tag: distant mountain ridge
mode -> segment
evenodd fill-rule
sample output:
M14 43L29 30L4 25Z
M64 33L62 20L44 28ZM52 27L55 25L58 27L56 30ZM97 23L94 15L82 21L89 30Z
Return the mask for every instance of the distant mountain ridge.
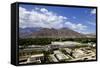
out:
M96 38L96 33L88 33L90 34L86 34L85 33L86 37L91 38Z
M86 36L82 34L72 30L68 28L55 29L53 28L49 29L51 28L19 28L19 37L22 38L38 38L36 37L42 38L46 37L47 38L85 38Z

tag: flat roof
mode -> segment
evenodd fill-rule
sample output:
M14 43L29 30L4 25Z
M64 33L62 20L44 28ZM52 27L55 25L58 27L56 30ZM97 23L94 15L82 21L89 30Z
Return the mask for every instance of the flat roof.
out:
M35 54L37 55L32 55L31 58L36 57L40 57L45 55L43 54Z

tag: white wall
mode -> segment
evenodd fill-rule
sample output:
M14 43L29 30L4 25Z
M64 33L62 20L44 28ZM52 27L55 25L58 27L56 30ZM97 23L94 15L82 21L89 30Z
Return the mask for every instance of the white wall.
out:
M10 4L16 1L16 0L2 0L0 2L0 68L16 68L16 66L11 65L10 62L10 14L11 16L10 11ZM88 62L76 63L72 63L58 64L42 65L36 65L32 66L34 65L28 66L22 66L18 68L34 68L32 67L37 68L66 68L64 67L69 68L67 67L72 68L74 67L77 68L75 67L80 68L88 68L86 67L91 68L100 68L99 65L100 67L99 62L100 64L100 57L99 57L99 61L97 62ZM48 3L62 4L77 5L81 5L94 6L98 6L99 8L99 12L100 10L100 2L99 2L100 0L24 0L23 1L28 2L33 2ZM98 44L98 52L100 52L100 47ZM98 26L100 26L100 22L98 22ZM99 15L98 20L100 16L100 13L97 14L99 14L98 17ZM22 1L22 0L17 0L18 1ZM100 32L98 32L99 33L100 35ZM100 56L100 54L98 55L99 56ZM100 30L100 27L99 28Z

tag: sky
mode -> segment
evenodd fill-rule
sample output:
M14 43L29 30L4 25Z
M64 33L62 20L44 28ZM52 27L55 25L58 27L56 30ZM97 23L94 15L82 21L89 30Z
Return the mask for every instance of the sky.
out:
M48 6L38 5L20 4L19 7L19 27L22 28L35 27L50 28L58 29L63 28L69 28L80 33L88 34L89 33L95 33L96 31L96 9L94 8L86 8L80 7L82 8L76 7L68 7L52 6Z

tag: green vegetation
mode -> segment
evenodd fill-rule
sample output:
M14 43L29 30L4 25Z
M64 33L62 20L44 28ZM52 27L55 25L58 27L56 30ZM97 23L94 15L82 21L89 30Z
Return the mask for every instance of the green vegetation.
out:
M31 44L38 45L43 45L50 44L52 40L51 38L29 38L25 39L19 39L19 45L33 45Z
M24 45L25 46L34 44L35 45L44 45L51 44L52 41L74 41L78 42L83 43L93 42L96 43L96 38L26 38L28 39L24 38L26 39L19 39L19 45Z

